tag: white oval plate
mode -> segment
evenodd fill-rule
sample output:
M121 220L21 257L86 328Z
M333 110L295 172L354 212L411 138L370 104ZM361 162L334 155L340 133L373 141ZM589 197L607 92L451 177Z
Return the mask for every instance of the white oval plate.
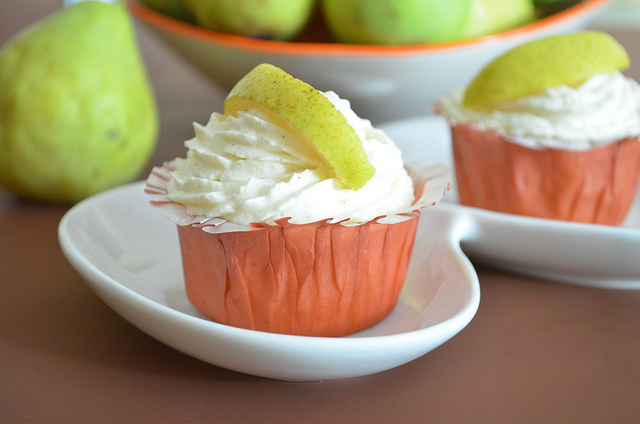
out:
M469 323L477 311L480 295L478 280L472 265L462 253L457 236L457 220L448 213L431 213L435 208L428 208L421 219L408 275L399 301L393 312L376 326L348 337L334 338L305 337L259 332L218 324L198 312L186 298L176 227L149 206L149 199L143 192L143 182L138 182L102 193L78 204L65 214L59 226L59 241L66 257L103 301L124 318L151 336L184 353L221 367L257 376L283 380L306 381L327 380L368 375L400 366L427 353L453 337Z
M513 272L561 282L593 287L613 289L640 289L640 194L638 195L624 223L619 226L609 226L543 219L500 213L458 205L455 185L438 207L438 211L457 217L461 232L457 235L464 251L475 263L482 263ZM423 116L389 123L381 126L402 150L407 161L428 159L444 163L454 168L451 150L450 131L444 119L434 116Z

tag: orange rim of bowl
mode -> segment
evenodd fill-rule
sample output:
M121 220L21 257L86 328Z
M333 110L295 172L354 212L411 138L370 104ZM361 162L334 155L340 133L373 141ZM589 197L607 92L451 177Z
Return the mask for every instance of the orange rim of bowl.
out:
M441 52L464 48L470 48L483 44L497 42L514 37L524 37L531 33L550 27L559 22L571 18L577 18L595 11L611 2L613 0L585 0L566 9L518 28L496 34L471 39L448 42L423 44L399 45L362 45L322 42L272 41L213 31L166 16L147 7L134 0L128 0L127 5L132 14L145 23L171 33L237 49L285 55L312 56L391 56L421 54L432 52Z

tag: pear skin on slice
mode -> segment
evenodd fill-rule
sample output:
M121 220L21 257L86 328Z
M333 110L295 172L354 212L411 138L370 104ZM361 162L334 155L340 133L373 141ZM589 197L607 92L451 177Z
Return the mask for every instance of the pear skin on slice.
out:
M304 82L295 78L276 66L268 64L260 64L239 81L226 98L224 106L224 114L236 116L238 112L258 108L267 113L275 123L284 127L295 133L314 150L345 189L358 190L374 175L375 170L369 161L361 141L353 128L344 116L323 94Z
M628 54L622 46L610 35L599 31L582 31L574 33L558 35L535 40L521 45L500 56L479 72L466 89L463 101L465 107L480 109L486 109L498 103L540 93L546 89L563 85L577 86L590 77L597 74L623 70L629 67L630 61Z

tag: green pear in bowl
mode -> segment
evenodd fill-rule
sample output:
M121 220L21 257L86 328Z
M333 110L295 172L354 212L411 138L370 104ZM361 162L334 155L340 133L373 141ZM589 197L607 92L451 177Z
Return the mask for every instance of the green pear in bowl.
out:
M338 42L354 44L371 44L394 45L451 41L459 38L470 9L470 0L322 0L322 10L329 29Z
M0 52L0 185L26 198L43 201L73 203L99 192L137 178L148 162L155 146L158 128L158 116L154 97L138 50L131 20L124 6L119 2L111 4L90 0L80 2L59 10L24 29L7 42Z
M462 38L471 38L483 36L500 32L507 30L533 22L536 18L536 10L533 0L471 0L470 14L462 31Z
M257 38L282 41L294 39L302 30L309 20L314 10L315 0L183 0L184 4L191 12L197 24L211 30Z

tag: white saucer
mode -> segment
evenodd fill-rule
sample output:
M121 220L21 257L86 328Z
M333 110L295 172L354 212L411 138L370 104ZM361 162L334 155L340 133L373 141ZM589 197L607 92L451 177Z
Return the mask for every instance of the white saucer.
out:
M454 188L439 206L423 210L409 273L398 305L386 319L374 327L348 337L338 338L301 337L251 331L218 324L203 316L188 302L184 289L176 228L150 206L139 182L105 192L78 204L63 217L59 227L59 240L65 255L98 295L119 314L146 333L185 353L215 365L253 375L283 380L314 381L361 376L390 369L422 356L453 337L468 324L477 311L480 295L478 280L473 268L462 250L475 260L515 272L576 284L603 288L640 289L640 195L623 225L616 227L555 221L503 214L458 205ZM420 117L381 126L401 148L408 160L429 158L452 166L449 131L444 121L435 117Z
M513 272L572 284L611 289L640 289L640 193L624 223L619 226L584 224L527 217L500 213L458 205L456 191L454 186L438 207L427 210L428 214L446 214L456 217L461 232L457 235L464 251L474 262L483 263ZM402 150L406 160L410 161L428 158L448 165L453 169L449 127L444 119L432 115L387 123L381 126Z
M252 331L219 324L200 314L189 302L186 297L176 228L149 205L149 199L143 192L143 185L142 181L99 194L74 206L62 219L59 228L59 239L63 251L70 262L99 296L120 315L149 335L189 355L218 366L253 375L283 380L316 381L360 376L387 370L418 358L450 339L468 324L477 311L480 296L478 280L473 267L461 251L451 217L447 214L421 221L407 279L401 297L394 311L378 325L348 337L338 338L301 337Z

